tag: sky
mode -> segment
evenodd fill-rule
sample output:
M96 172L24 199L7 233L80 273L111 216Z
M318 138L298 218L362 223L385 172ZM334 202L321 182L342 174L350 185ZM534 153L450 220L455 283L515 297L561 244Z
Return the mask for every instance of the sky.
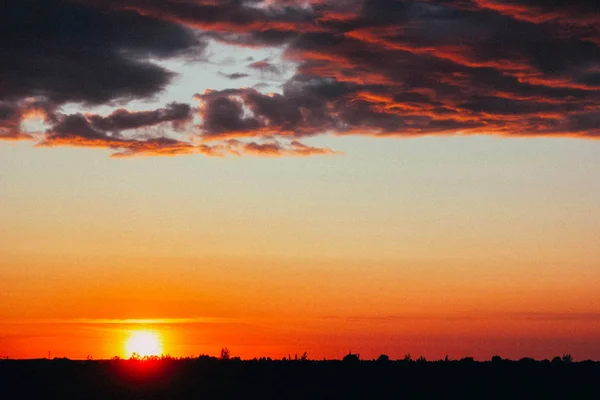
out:
M488 359L492 356L550 358L570 352L576 359L600 359L599 264L600 200L600 7L588 1L494 0L432 0L424 1L148 0L8 0L0 22L0 357L126 358L148 338L152 351L179 356L216 355L227 346L233 356L279 358L306 352L310 358L341 358L350 351L364 358L417 356Z

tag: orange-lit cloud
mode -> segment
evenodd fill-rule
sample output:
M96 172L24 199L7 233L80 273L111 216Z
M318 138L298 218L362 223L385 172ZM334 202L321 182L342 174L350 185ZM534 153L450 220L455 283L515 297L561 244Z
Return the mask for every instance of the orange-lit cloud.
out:
M599 8L592 2L575 1L558 4L535 0L464 0L460 1L438 0L405 1L359 0L344 2L325 0L300 2L255 0L249 1L200 0L196 2L124 0L79 0L68 3L52 0L44 5L54 12L35 29L46 42L38 43L33 36L21 38L20 48L27 48L29 58L18 65L34 65L36 80L27 68L0 70L0 77L10 84L0 89L0 139L27 138L16 128L21 117L15 105L32 96L45 104L48 115L59 115L60 107L67 102L96 105L126 99L146 98L159 92L170 83L172 73L148 60L187 56L197 60L210 40L238 46L284 48L283 59L297 64L296 74L284 83L281 94L269 94L242 87L197 94L199 125L191 125L192 109L186 102L147 112L118 110L109 116L85 115L87 127L80 124L78 132L67 135L59 131L69 117L55 117L43 142L45 146L66 144L117 149L115 156L199 154L213 155L236 154L272 155L329 154L329 150L296 147L294 140L308 136L360 134L402 137L416 135L488 134L537 137L554 136L593 138L600 137L600 71L596 65L600 57ZM76 43L67 44L60 30L54 30L77 8L80 20ZM245 68L283 76L271 60L250 61ZM147 128L166 125L187 138L147 132ZM248 77L248 73L222 74L235 81ZM65 64L59 68L42 63L49 58ZM110 39L98 44L96 31ZM285 149L273 144L272 140L289 143ZM11 1L9 5L17 10L23 6ZM3 21L10 27L19 21ZM84 28L95 25L94 32ZM134 134L122 131L139 130Z
M294 140L287 145L281 143L273 140L262 143L250 142L242 142L234 140L227 141L231 153L240 155L245 154L251 155L272 157L289 156L301 156L322 155L341 154L329 148L319 148L306 145L296 140Z
M140 129L155 125L174 124L180 129L190 129L191 109L178 104L171 104L167 108L152 111L132 112L120 109L105 117L93 114L85 115L80 114L57 116L57 123L47 131L42 141L36 144L41 147L69 146L76 147L101 148L113 150L112 157L119 158L138 156L172 156L194 154L222 157L227 155L280 156L301 156L335 154L336 152L328 148L319 148L306 145L296 140L283 142L272 138L258 141L245 141L230 139L214 144L198 143L197 141L180 139L164 136L156 136L150 137L126 135L121 132L125 130Z

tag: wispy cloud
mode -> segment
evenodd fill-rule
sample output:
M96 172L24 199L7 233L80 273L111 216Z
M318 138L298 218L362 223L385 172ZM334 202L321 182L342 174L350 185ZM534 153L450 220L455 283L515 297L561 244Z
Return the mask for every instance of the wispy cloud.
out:
M497 320L538 321L600 321L600 313L564 312L533 312L525 311L503 312L481 311L477 312L453 313L415 313L395 314L373 315L348 315L346 316L330 315L320 317L325 320L340 320L352 323L392 323L400 321L420 321L424 320L437 321L461 321L484 320Z
M133 318L129 319L90 318L51 319L14 320L0 321L0 324L33 324L38 325L42 324L59 325L167 325L190 324L217 323L232 323L237 321L231 318L201 317L187 317L185 318L145 318L137 319Z

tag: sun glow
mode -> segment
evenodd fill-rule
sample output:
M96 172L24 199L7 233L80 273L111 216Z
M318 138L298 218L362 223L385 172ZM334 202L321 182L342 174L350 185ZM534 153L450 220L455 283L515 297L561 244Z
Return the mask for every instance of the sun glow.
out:
M129 357L133 355L134 353L141 357L161 355L163 353L161 336L157 332L146 330L137 330L131 332L125 343L125 354Z

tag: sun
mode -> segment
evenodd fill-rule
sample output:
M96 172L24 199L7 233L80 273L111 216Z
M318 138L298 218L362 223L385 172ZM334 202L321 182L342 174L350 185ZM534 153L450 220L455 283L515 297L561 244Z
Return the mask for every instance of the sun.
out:
M154 331L146 330L137 330L131 332L128 338L125 342L125 352L128 357L135 353L141 357L162 355L162 341L160 335Z

